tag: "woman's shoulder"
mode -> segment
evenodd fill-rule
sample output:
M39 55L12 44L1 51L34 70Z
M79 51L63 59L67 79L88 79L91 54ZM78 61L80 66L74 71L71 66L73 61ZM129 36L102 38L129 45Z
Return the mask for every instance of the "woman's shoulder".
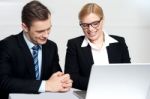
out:
M82 43L85 37L86 36L80 36L73 38L69 39L67 45L72 45L81 46Z
M116 35L109 35L109 36L118 41L121 42L125 40L124 37Z
M79 37L72 38L67 41L69 42L80 42L84 40L85 36L77 36Z

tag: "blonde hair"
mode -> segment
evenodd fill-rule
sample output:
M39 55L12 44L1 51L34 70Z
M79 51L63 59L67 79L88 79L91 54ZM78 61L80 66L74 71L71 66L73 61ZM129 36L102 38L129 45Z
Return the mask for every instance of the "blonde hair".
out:
M100 20L103 20L104 17L103 10L98 4L94 3L86 3L88 4L84 5L82 9L80 10L79 15L80 16L78 16L80 21L86 16L92 13L97 14L95 15L99 16Z

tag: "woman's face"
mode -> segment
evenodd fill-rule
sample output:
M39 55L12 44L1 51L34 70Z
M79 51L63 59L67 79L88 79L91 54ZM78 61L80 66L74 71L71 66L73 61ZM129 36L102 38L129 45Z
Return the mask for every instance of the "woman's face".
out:
M102 36L103 36L102 28L103 20L100 19L100 17L93 13L90 14L86 16L81 20L80 25L81 26L86 37L92 42L93 42L97 40Z

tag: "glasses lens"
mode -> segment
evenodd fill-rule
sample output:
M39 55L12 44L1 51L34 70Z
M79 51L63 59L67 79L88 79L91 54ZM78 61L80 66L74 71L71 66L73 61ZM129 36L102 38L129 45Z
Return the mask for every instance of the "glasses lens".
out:
M90 25L94 28L97 28L99 25L100 21L95 21L91 23L81 23L80 26L84 29L88 29Z
M89 24L83 23L81 23L80 26L85 29L86 28L90 27L89 26Z
M92 22L91 25L93 28L97 28L99 25L100 21L94 21L96 22Z

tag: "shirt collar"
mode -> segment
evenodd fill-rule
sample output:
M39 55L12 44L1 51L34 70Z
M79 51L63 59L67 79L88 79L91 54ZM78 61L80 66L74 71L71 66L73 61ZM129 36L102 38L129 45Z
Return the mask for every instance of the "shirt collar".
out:
M28 49L32 49L33 45L34 46L36 45L34 44L30 41L29 41L25 35L24 31L23 33L23 37L25 41L26 42L28 47L30 48ZM43 47L40 45L39 45L41 50L41 48Z
M118 41L111 37L105 32L104 33L104 37L105 41L104 44L105 46L109 46L110 43L114 43L118 42ZM85 37L81 45L81 47L84 47L88 46L88 43L91 47L91 44L93 48L94 47L95 48L91 42L89 40L86 36Z

